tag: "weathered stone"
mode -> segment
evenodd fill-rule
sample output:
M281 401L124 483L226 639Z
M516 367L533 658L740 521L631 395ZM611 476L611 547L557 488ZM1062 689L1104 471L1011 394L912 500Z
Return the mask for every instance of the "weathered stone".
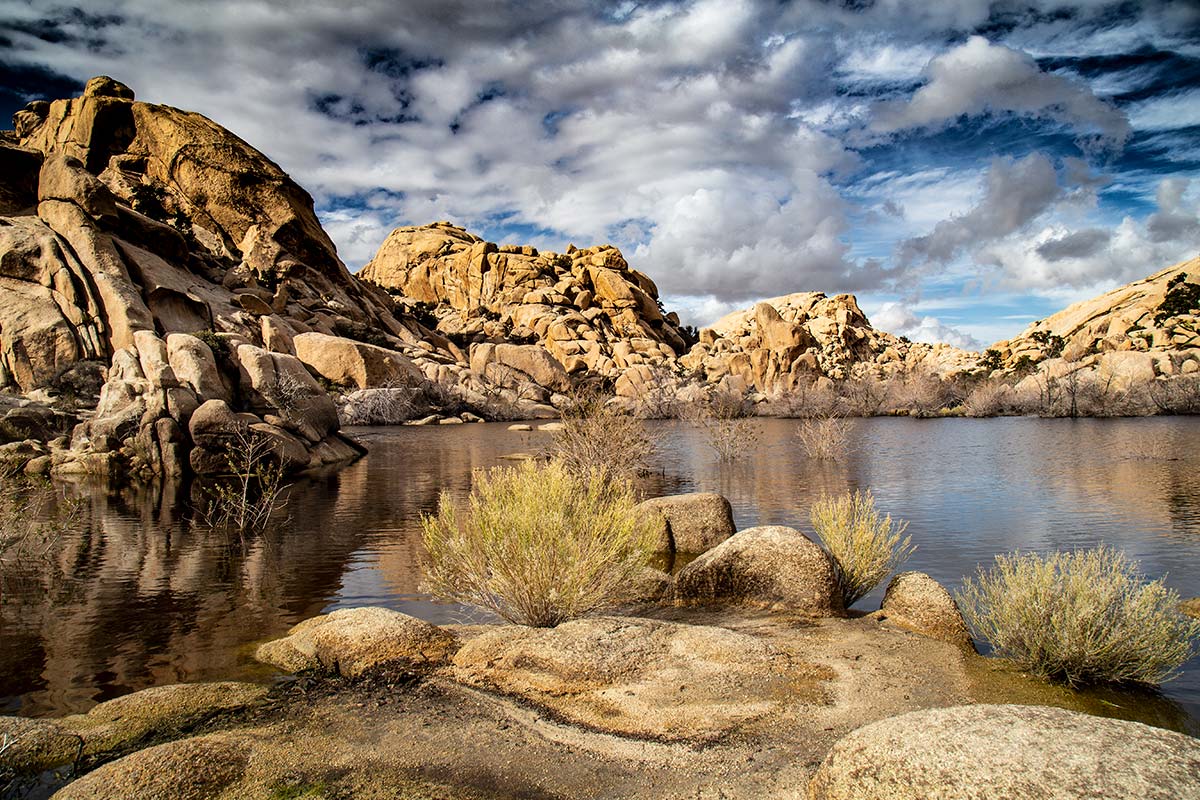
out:
M395 351L349 339L313 332L298 334L293 340L297 359L333 384L358 388L377 388L404 383L415 383L423 380L423 374L408 358Z
M1190 737L1137 723L1101 718L1060 709L1030 706L976 705L912 712L868 725L843 738L834 746L808 787L810 800L957 800L962 797L995 800L1081 800L1088 798L1137 798L1141 800L1165 800L1200 796L1200 742Z
M956 644L964 648L974 650L970 632L959 608L947 590L931 577L921 572L906 572L896 575L888 584L880 611L881 618L922 635Z
M781 526L763 526L741 531L685 566L675 577L675 598L678 603L737 603L823 616L840 614L844 610L833 564L826 553L799 531Z
M819 684L828 674L819 668L795 660L759 638L723 629L635 618L603 617L566 622L554 628L500 627L467 640L453 658L453 676L461 682L515 696L544 707L577 724L624 735L670 740L709 741L767 714L806 692L819 697Z
M244 774L250 755L245 742L233 738L228 734L209 735L170 742L139 751L107 764L74 781L53 796L59 800L206 800L219 795L223 789L238 781Z
M440 628L404 614L377 607L364 607L339 610L307 620L293 627L286 637L261 645L256 652L256 658L286 671L319 670L354 678L379 669L421 669L444 662L458 646L454 637Z
M703 553L731 537L736 531L729 502L717 493L691 493L649 499L638 505L638 510L645 519L660 518L665 521L671 550L686 553ZM660 526L656 519L652 524Z

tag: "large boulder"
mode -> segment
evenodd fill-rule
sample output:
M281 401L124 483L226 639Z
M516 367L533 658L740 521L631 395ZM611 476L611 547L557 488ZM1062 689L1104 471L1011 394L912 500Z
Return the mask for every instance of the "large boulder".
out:
M713 604L722 603L745 604L818 616L839 615L844 610L834 565L827 554L801 532L784 526L762 526L741 531L685 566L675 578L675 600L682 604Z
M340 610L304 621L291 629L286 637L260 645L255 655L257 659L288 672L315 670L355 678L380 669L422 669L444 662L457 647L457 640L445 630L407 615L376 606Z
M668 740L709 741L795 701L823 702L822 681L832 676L820 667L796 660L760 638L720 628L634 618L604 617L570 621L554 628L498 627L466 641L453 658L453 676L462 683L514 696L538 704L575 723L623 735Z
M987 798L993 800L1081 800L1095 798L1141 800L1175 800L1200 797L1200 740L1138 723L1106 719L1055 708L1003 705L976 705L911 712L868 725L843 738L834 746L810 783L810 800L958 800L962 798Z
M939 583L924 573L912 571L896 575L890 582L886 590L879 614L881 618L922 635L956 644L966 649L975 650L970 631L961 612L950 593Z
M261 414L273 414L280 418L286 427L313 443L320 441L337 430L339 423L336 404L326 391L310 374L297 357L280 353L272 353L253 345L243 344L236 349L242 393L252 411Z
M639 504L637 508L643 517L658 530L665 530L667 549L684 553L702 553L730 538L736 532L730 502L720 495L715 493L691 493L649 499ZM660 536L660 548L664 539Z
M298 334L293 340L296 357L308 367L333 384L360 389L412 384L423 380L423 373L406 357L397 352L351 339L314 332Z
M570 380L562 365L541 345L479 344L471 350L471 369L481 375L485 375L501 385L511 385L523 381L527 381L551 391L564 391L570 388Z

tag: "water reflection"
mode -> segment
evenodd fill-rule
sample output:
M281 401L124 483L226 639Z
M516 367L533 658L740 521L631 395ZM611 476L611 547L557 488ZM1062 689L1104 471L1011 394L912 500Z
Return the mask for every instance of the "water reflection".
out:
M288 522L244 542L182 524L189 498L182 488L128 489L112 492L84 483L74 489L90 499L87 522L60 542L51 562L5 588L0 609L0 713L44 715L84 710L96 702L146 686L181 681L265 676L251 658L254 642L278 635L298 621L333 607L380 603L439 622L463 620L462 609L432 603L419 593L420 513L434 510L442 490L461 498L469 491L471 468L498 465L504 453L538 450L546 434L509 432L503 424L430 428L365 429L354 432L371 447L371 456L338 473L299 483L289 491ZM907 567L926 571L952 588L999 552L1090 546L1102 541L1117 545L1186 596L1200 595L1200 419L1044 420L1018 418L993 420L865 420L854 423L851 454L839 463L807 460L795 439L793 421L764 420L756 452L736 464L720 464L699 433L679 422L652 423L661 443L658 469L641 486L650 495L699 490L720 492L731 499L738 527L780 523L808 530L807 508L820 495L871 488L881 509L907 521L918 550ZM1193 661L1183 678L1167 687L1168 709L1124 693L1109 704L1140 706L1146 715L1169 719L1171 709L1200 719L1200 665ZM866 608L879 601L879 592L859 604Z

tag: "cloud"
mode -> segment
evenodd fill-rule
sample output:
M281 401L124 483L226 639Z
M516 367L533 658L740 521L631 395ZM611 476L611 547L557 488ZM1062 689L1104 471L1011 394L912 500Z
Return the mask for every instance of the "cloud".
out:
M1131 133L1129 122L1119 110L1097 98L1087 86L1063 76L1044 72L1028 54L989 41L981 36L972 36L965 43L930 61L924 72L926 83L908 99L888 100L877 105L870 126L874 131L887 133L916 128L933 129L944 127L962 116L1010 113L1046 118L1069 125L1085 133L1097 134L1111 144L1122 145Z
M970 351L977 351L981 349L981 343L970 335L958 329L943 324L934 316L918 316L910 307L898 302L886 302L871 317L872 325L877 329L908 337L914 341L932 343L944 343Z
M964 214L939 222L930 233L903 241L897 249L897 260L905 266L923 263L945 264L967 249L1017 231L1049 209L1063 194L1054 166L1045 155L1035 152L1022 159L994 158L983 180L983 197L976 205Z

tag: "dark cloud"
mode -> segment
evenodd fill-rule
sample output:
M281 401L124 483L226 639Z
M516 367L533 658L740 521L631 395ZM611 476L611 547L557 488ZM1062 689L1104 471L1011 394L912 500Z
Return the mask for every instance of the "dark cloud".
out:
M1086 229L1066 234L1059 238L1046 241L1037 246L1036 251L1040 256L1048 261L1056 261L1089 257L1095 255L1108 245L1112 236L1111 232L1103 229Z

